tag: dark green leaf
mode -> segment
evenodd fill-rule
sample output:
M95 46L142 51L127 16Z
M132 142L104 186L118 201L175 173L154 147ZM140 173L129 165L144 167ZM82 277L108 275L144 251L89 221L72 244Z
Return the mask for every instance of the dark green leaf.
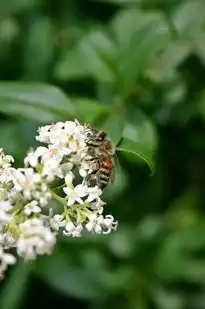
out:
M106 105L96 100L93 100L85 98L74 98L72 101L75 108L78 119L83 122L87 122L92 124L96 124L95 123L99 118L107 116L109 110Z
M104 32L99 30L95 30L90 33L81 39L78 45L72 49L65 52L60 61L57 65L54 73L57 78L64 79L73 79L90 76L95 78L101 81L110 82L114 80L115 76L113 68L113 63L115 58L116 52L116 48L114 44Z
M158 13L146 13L140 10L132 8L128 8L130 9L124 9L119 11L114 18L112 22L112 27L118 43L121 46L129 44L135 33L140 30L145 26L154 21L161 19L161 15Z
M19 309L21 308L21 304L25 296L26 290L28 288L29 270L29 265L22 261L20 261L17 266L13 269L11 275L5 283L5 285L2 291L1 290L0 301L0 308L3 309Z
M99 280L102 273L94 272L89 271L82 268L73 267L69 266L69 262L67 258L65 253L55 252L50 258L45 257L40 260L38 265L38 269L40 269L40 275L46 283L59 292L67 296L71 295L71 296L80 298L85 299L94 299L100 297L102 291L99 285Z
M27 10L32 8L36 5L38 0L32 0L28 1L20 0L9 0L7 1L0 1L0 13L4 18L6 14L7 15L14 13L21 12L25 10Z
M67 97L56 87L48 85L42 85L34 83L26 83L4 82L0 82L0 111L6 114L21 117L32 120L40 122L49 122L72 116L74 115L74 108Z
M52 40L53 34L53 25L50 19L41 17L36 19L30 26L28 35L25 44L24 65L24 75L26 79L33 80L45 80L48 70L50 64L51 66L51 62L53 54L53 44Z
M120 54L118 71L120 78L122 87L125 88L133 85L138 77L145 71L158 52L162 50L169 42L169 30L168 25L164 17L159 14L148 14L132 9L125 10L115 19L114 28L119 45L119 51Z
M163 53L155 58L149 69L147 71L147 75L153 79L153 80L160 81L164 81L168 78L172 76L173 76L175 70L179 65L182 61L184 61L191 52L193 47L189 44L178 41L173 43L169 44Z
M205 38L204 31L202 28L200 32L200 30L195 33L194 34L192 38L194 49L195 52L202 62L204 65L205 63Z
M181 293L175 293L164 289L160 286L156 288L153 293L154 294L153 296L156 303L159 308L160 309L180 309L185 307L185 299L184 295L181 295Z
M202 27L203 23L205 20L205 2L200 0L187 0L189 1L182 2L175 10L172 16L172 21L174 24L179 33L183 35L184 36L190 36L191 33L196 32Z
M134 141L139 142L143 145L143 147L150 151L150 153L155 152L157 147L157 134L156 129L153 122L140 110L136 108L134 108L128 107L126 113L126 120L125 127L123 133L123 137L130 139Z
M122 137L124 126L124 115L122 111L113 109L110 113L103 125L105 132L107 132L108 136L112 141L115 144L117 144L120 140Z
M205 91L202 91L202 92L196 100L198 110L203 119L205 119Z
M94 0L97 2L108 2L118 4L124 5L135 4L140 4L142 0Z
M123 138L119 144L117 146L116 150L122 152L124 152L132 154L138 158L142 160L147 163L153 174L155 166L154 159L155 152L148 149L139 141L134 141L127 138Z

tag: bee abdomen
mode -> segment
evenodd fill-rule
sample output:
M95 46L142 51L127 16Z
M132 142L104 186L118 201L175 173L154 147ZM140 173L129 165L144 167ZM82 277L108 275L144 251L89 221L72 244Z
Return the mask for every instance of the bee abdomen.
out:
M101 168L100 170L101 174L108 175L110 175L110 169L105 168Z
M110 176L110 174L99 174L99 179L102 180L109 180Z
M98 182L98 186L102 188L105 188L103 187L107 186L108 182L109 184L109 179L104 180L106 179L99 179Z
M101 170L98 176L98 181L101 188L106 186L109 182L110 178L110 172L109 174L107 170L106 169L106 173L103 173Z

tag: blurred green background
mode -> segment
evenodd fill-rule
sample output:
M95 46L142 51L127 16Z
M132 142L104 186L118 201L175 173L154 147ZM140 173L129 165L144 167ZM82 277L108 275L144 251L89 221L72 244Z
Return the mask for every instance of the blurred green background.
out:
M205 96L205 0L61 0L0 0L0 146L15 157L17 166L21 166L27 148L36 145L35 138L37 126L54 121L78 118L108 131L113 140L117 141L123 134L135 143L138 152L152 167L154 159L156 164L154 176L150 176L150 171L146 164L126 152L119 152L120 167L116 167L116 182L105 190L104 197L108 204L105 213L111 213L119 222L118 230L107 236L86 235L81 238L60 238L52 256L41 257L35 262L25 264L21 262L8 270L6 280L0 283L0 309L49 308L53 307L66 308L76 307L94 309L116 308L121 309L205 309Z

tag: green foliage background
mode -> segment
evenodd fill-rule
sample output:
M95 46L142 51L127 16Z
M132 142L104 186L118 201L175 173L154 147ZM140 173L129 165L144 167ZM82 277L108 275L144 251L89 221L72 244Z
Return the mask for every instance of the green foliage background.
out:
M118 145L118 158L121 166L116 168L116 182L105 190L104 197L108 204L106 211L112 214L119 222L118 230L108 236L86 235L79 239L61 238L52 256L39 258L36 262L24 264L20 262L8 271L6 280L0 284L0 309L48 308L53 307L65 308L77 306L93 309L115 308L124 309L205 309L205 144L204 140L205 130L205 0L199 0L51 0L0 0L0 146L15 157L17 166L21 166L26 150L31 146L35 146L35 132L39 125L56 121L77 118L107 131L115 143L124 138Z

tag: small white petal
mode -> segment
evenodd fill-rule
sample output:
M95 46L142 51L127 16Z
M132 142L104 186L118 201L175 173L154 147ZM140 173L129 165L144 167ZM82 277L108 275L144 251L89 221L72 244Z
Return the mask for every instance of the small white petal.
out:
M71 221L67 223L65 227L65 228L68 232L72 231L75 227L73 223Z
M83 204L83 200L81 198L77 198L75 199L79 204Z
M69 174L67 174L65 178L65 182L67 186L71 186L73 181L73 175Z
M94 229L97 234L103 233L102 232L102 227L98 224L97 224Z
M88 222L85 226L85 227L89 232L92 231L95 225L93 222Z
M70 206L74 204L75 203L75 199L71 198L69 198L67 202L67 206Z
M16 263L16 258L11 254L6 253L5 255L4 253L4 260L6 263L7 264L12 265Z

